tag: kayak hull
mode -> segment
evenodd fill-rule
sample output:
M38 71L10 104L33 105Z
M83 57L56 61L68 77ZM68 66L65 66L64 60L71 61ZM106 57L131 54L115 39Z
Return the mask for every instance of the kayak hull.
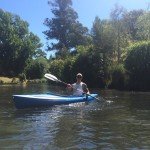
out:
M35 95L13 95L13 101L15 105L16 108L19 109L27 108L32 107L50 106L59 105L63 105L63 104L65 105L73 103L84 102L88 102L94 100L97 95L98 94L91 94L87 96L60 96L52 94L37 94Z

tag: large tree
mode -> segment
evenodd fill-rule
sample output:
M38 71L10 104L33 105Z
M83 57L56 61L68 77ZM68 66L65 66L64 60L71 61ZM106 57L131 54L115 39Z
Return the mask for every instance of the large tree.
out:
M31 57L36 56L39 51L41 52L40 46L41 47L42 46L40 42L40 40L37 36L30 32L29 32L28 28L29 24L25 21L21 20L19 16L11 14L12 13L6 12L0 9L0 74L9 76L7 75L13 76L18 74L22 72L23 71L28 59L33 58Z
M51 6L51 10L54 15L54 18L48 19L50 18L46 18L44 24L50 29L46 31L44 31L44 33L47 37L47 39L53 41L48 47L48 50L56 50L59 52L67 51L69 52L70 50L78 45L82 45L82 44L86 43L87 28L82 26L82 24L76 19L78 19L78 15L71 6L72 6L72 1L70 0L52 0L47 3Z
M147 12L146 12L142 15L138 17L137 22L137 36L139 40L150 40L150 11L149 11Z
M114 39L113 38L113 33L112 26L109 20L100 20L100 18L99 17L95 17L95 19L93 23L93 26L91 30L91 35L92 37L95 50L97 53L106 54L112 53Z
M99 71L99 76L105 76L105 79L109 78L108 77L108 66L109 66L112 59L113 49L114 38L113 37L112 26L110 22L111 21L105 20L100 20L99 16L98 18L97 16L94 21L93 26L91 31L91 35L93 39L94 53L96 54L94 54L98 59L97 63L97 67Z
M122 18L123 16L123 22L127 30L127 32L130 36L130 40L132 41L136 41L138 39L137 36L138 27L137 25L137 21L140 16L143 15L144 11L140 9L141 10L134 10L127 12L129 11L126 11L124 12Z
M123 16L126 11L125 8L121 7L122 6L115 5L115 7L111 12L110 17L111 15L111 21L113 29L113 33L114 43L113 48L114 46L115 53L118 63L121 63L123 61L123 57L124 51L123 51L126 46L128 46L130 38L129 39L129 34L128 34L126 26L123 19Z

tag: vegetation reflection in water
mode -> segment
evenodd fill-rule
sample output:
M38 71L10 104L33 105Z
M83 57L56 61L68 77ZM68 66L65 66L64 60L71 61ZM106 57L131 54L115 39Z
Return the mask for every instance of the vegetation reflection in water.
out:
M1 86L0 101L0 149L10 149L8 148L16 149L150 149L150 144L149 139L150 135L149 130L150 130L149 107L149 99L150 93L142 93L122 92L110 90L100 91L95 89L91 89L91 91L95 91L107 101L111 101L111 103L106 102L102 101L94 101L90 103L86 104L84 103L59 106L27 109L20 110L16 110L11 100L12 94L31 93L39 92L40 93L44 93L50 91L55 91L58 93L63 93L62 89L58 89L58 87L50 87L46 85L31 85L26 87L14 86Z

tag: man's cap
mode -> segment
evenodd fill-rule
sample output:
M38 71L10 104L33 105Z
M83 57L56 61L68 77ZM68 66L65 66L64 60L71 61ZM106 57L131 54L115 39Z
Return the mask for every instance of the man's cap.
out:
M83 74L79 73L75 76L79 77L78 76L82 77L82 75Z

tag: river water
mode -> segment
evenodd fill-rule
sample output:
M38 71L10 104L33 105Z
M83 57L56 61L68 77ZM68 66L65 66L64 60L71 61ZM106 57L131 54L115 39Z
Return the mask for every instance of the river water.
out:
M28 85L26 86L20 85L10 85L0 86L0 149L4 149L45 150L66 150L87 149L110 150L150 150L150 92L145 93L143 92L122 92L113 90L109 90L89 89L93 92L99 94L99 99L87 104L81 103L43 108L34 108L18 110L15 107L12 101L12 95L15 94L45 93L50 91L62 94L64 93L64 89L54 86L50 86L43 84Z

